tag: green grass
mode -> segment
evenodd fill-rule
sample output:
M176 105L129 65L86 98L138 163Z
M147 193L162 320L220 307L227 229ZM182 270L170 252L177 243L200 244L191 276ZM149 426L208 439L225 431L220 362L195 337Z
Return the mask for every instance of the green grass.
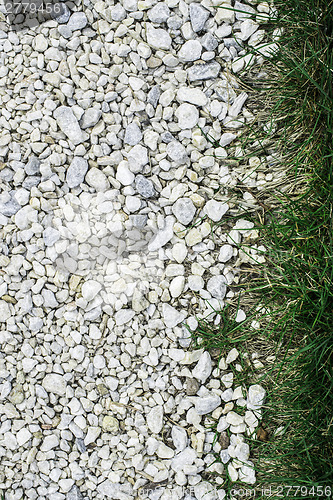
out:
M267 263L255 267L256 273L246 288L246 278L240 285L248 290L240 296L240 305L248 299L248 319L242 324L235 323L233 319L237 301L222 312L221 327L215 328L202 320L194 335L195 345L212 350L220 349L221 355L234 346L243 352L259 351L275 356L275 360L259 373L250 367L234 375L241 384L253 380L262 383L268 390L268 398L263 413L263 421L269 433L269 442L250 439L258 480L257 498L268 498L260 490L264 485L282 488L282 494L275 493L269 498L327 498L324 487L333 486L332 436L333 432L332 350L333 344L333 251L332 228L333 184L332 162L333 116L333 2L321 0L278 0L273 3L277 9L277 17L268 21L265 27L269 37L277 27L284 29L279 42L280 52L263 65L269 76L259 84L245 72L241 77L257 99L267 103L265 110L243 135L242 146L248 157L278 152L278 165L286 172L283 187L275 186L254 193L262 206L260 217L253 218L266 248ZM258 305L266 307L267 312L261 318L262 328L258 331L251 329L251 322L258 314ZM263 132L263 124L275 124L276 131ZM282 428L282 435L275 435L277 428ZM303 487L298 491L290 486ZM236 486L227 484L228 489Z

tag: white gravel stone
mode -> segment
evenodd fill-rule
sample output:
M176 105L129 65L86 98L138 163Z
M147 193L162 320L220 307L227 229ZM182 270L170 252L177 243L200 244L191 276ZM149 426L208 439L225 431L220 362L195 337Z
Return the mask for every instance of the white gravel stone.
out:
M86 174L88 170L88 161L81 157L74 157L67 171L66 176L66 180L70 188L78 187L84 180Z
M212 371L212 362L210 354L206 351L200 356L200 358L197 364L193 370L192 369L192 374L195 378L199 380L204 384L210 375Z
M155 408L151 409L149 413L147 415L147 424L150 431L155 434L159 434L161 431L163 426L163 422L164 412L163 406L159 405L158 404Z
M166 22L170 16L170 10L166 4L162 2L157 2L159 3L155 4L153 8L148 11L148 17L150 21L154 23L159 24Z
M188 443L188 437L187 433L185 429L174 425L172 428L172 432L171 432L173 443L175 447L177 452L182 451L185 449Z
M244 422L244 418L236 413L232 411L231 411L227 413L226 418L227 423L234 426L237 426L243 423Z
M87 23L87 18L85 13L83 12L74 12L71 16L69 20L67 25L69 29L73 31L76 30L81 30L86 27Z
M224 244L220 249L219 256L219 261L224 263L229 261L233 256L234 252L234 250L232 246L228 244Z
M179 222L184 225L187 225L191 223L194 217L196 210L196 209L191 199L187 198L181 198L176 201L172 208L173 213Z
M107 178L105 174L99 169L95 167L89 169L86 175L85 180L87 183L97 191L106 191L109 187L109 183Z
M196 410L199 415L204 415L210 413L218 407L221 403L221 399L218 395L214 394L210 394L212 395L208 395L201 397L192 397L193 402L194 400L195 408Z
M81 119L81 128L84 129L93 127L98 122L101 117L102 113L100 109L94 108L88 108L84 113Z
M208 280L207 285L207 289L210 294L215 298L221 300L225 297L226 293L226 280L224 276L222 275L216 275L218 276L214 276Z
M9 304L6 302L2 300L0 300L0 322L5 322L11 317L11 313Z
M161 28L155 29L152 25L148 24L146 26L146 30L147 42L152 48L157 49L168 50L170 49L172 40L168 32Z
M202 90L195 87L181 87L177 92L177 99L181 102L187 102L194 105L199 106L206 106L208 102L208 99Z
M178 311L173 307L166 303L165 302L162 306L162 307L164 322L167 328L173 328L184 320L186 316L184 312Z
M83 298L87 300L88 302L94 299L98 293L99 293L102 288L102 285L98 282L94 280L87 280L82 286L82 294Z
M184 289L185 281L185 277L183 276L178 276L174 278L170 284L170 288L169 288L171 296L175 298L179 297L183 291Z
M208 19L210 14L209 11L197 3L191 3L189 9L190 17L192 28L194 32L199 32L203 30Z
M247 408L250 410L258 410L261 408L265 401L266 396L266 392L264 388L258 384L256 384L249 387L247 403Z
M54 116L60 129L69 139L75 146L83 142L84 142L84 136L78 121L70 107L60 106L54 112Z
M56 394L60 396L64 396L66 393L66 389L67 385L65 380L63 376L55 373L48 373L50 374L46 374L42 382L42 385L44 389L48 392Z
M18 446L22 446L26 444L32 437L32 435L30 431L26 428L21 428L16 435L16 438Z
M233 362L237 359L239 355L239 351L235 348L233 348L228 354L226 358L226 363L229 364Z
M185 147L179 142L177 141L171 141L167 146L166 150L169 158L173 161L180 165L187 162L188 158Z
M195 40L189 40L185 42L185 43L181 48L178 53L178 56L181 61L186 62L196 61L196 60L200 59L201 54L202 50L202 46L199 41Z
M209 200L206 204L204 208L204 212L206 213L209 218L215 222L219 222L223 216L228 210L230 206L226 203L219 202L215 200Z
M177 109L175 113L178 120L178 126L182 129L190 129L194 128L197 124L199 119L199 113L197 109L194 105L186 103L182 103Z

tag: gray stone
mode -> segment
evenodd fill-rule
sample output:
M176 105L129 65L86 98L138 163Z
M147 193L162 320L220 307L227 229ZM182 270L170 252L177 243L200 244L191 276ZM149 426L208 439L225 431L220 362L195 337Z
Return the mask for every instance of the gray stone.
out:
M67 23L70 17L71 13L65 2L56 2L53 6L51 14L52 19L61 24Z
M169 142L166 150L168 155L171 160L175 162L179 165L186 163L188 159L187 153L185 148L180 142L173 140Z
M84 180L86 174L88 170L88 161L81 157L74 157L67 171L66 176L66 180L70 188L74 188L80 185Z
M130 219L135 227L140 228L144 228L146 225L148 218L148 216L146 215L142 215L138 214L140 215L130 215L129 219Z
M156 85L152 87L148 94L147 98L147 102L153 106L155 109L157 105L161 94L160 86Z
M84 500L84 498L78 487L75 484L68 493L67 491L66 498L66 500Z
M84 443L84 440L81 438L76 438L76 444L78 449L80 453L82 453L86 452L87 448L86 450L86 447Z
M234 7L237 21L238 20L242 20L247 19L252 17L256 14L256 10L252 7L249 5L240 2L236 0Z
M167 21L170 15L170 10L166 4L162 2L158 2L153 8L148 11L148 17L151 22L158 24L160 24Z
M23 181L22 186L30 191L31 187L36 186L41 182L41 177L39 176L29 176Z
M79 12L74 12L71 16L68 22L67 27L71 30L73 31L78 30L82 30L87 24L87 18L85 13L81 11Z
M64 106L59 106L54 112L54 116L60 129L69 139L74 145L78 145L84 141L84 137L81 129L79 125L78 121L70 107Z
M214 276L208 280L207 285L207 289L210 294L215 298L221 300L225 297L226 291L226 280L224 276L222 275L216 275L218 276Z
M58 230L52 227L47 227L43 232L43 238L46 246L52 246L59 240L60 236L60 234Z
M198 381L194 378L188 377L186 379L186 394L189 396L195 396L197 393L199 389L200 385Z
M142 133L139 127L136 123L130 123L126 128L124 140L125 144L130 144L128 145L134 146L139 143L142 139Z
M188 225L192 221L196 211L196 209L191 199L189 198L179 198L175 203L172 208L172 212L176 217L179 222L184 225Z
M174 139L173 135L170 132L166 131L168 132L164 132L161 136L161 138L162 142L167 143L167 144L173 141Z
M191 3L189 9L191 25L194 32L199 32L203 30L206 22L208 19L210 14L208 10L207 10L199 4L197 3Z
M31 156L25 166L25 171L27 175L34 175L40 172L40 166L41 162L40 161L36 156Z
M120 22L126 18L126 12L124 8L120 3L115 3L117 4L111 7L111 16L112 20L119 22Z
M213 51L217 48L218 44L218 42L216 38L210 33L207 33L202 37L201 42L202 46L208 51Z
M215 61L201 64L196 64L190 67L187 71L188 78L190 82L196 81L212 79L217 77L221 69L221 67L219 63Z
M149 179L140 174L138 174L135 178L135 185L137 190L139 194L145 198L151 198L155 196L156 195L156 191L154 187L153 182Z
M92 127L97 123L100 118L102 114L102 113L99 109L93 108L88 108L84 113L81 119L81 128L84 129Z
M16 214L21 207L21 205L12 197L7 201L2 201L2 200L7 198L8 197L4 198L4 195L0 195L0 213L3 215L7 217L11 217L11 216Z

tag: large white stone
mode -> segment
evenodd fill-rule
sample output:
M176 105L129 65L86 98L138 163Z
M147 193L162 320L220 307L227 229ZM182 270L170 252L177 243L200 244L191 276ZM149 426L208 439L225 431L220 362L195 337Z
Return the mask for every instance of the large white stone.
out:
M175 472L182 471L186 465L192 465L196 458L197 458L197 454L193 448L187 447L179 453L174 457L171 463L171 467Z
M22 446L29 441L32 436L31 432L26 428L24 427L20 429L16 435L16 438L18 446Z
M210 294L215 298L219 300L221 300L225 297L226 291L226 280L224 276L222 275L216 275L218 276L214 276L208 280L207 285L207 289Z
M122 309L118 311L117 311L115 315L115 320L117 325L122 326L120 325L127 324L135 315L135 311L134 311L131 309Z
M173 213L181 224L186 225L190 224L192 221L196 211L196 209L191 199L189 198L179 198L175 203L172 208Z
M173 328L184 320L186 316L184 312L178 311L173 307L166 303L163 303L162 308L162 310L164 322L167 328Z
M247 408L250 410L258 410L261 408L265 401L266 396L266 392L264 388L261 386L257 384L256 384L249 387L248 397L247 402Z
M190 399L194 402L195 408L195 409L199 415L204 415L210 413L217 408L221 404L221 400L220 396L217 395L212 393L204 396L198 397L190 397Z
M200 59L201 54L202 50L202 46L198 40L187 40L182 46L178 53L178 56L181 61L186 62L194 61Z
M228 244L224 244L220 249L219 256L219 261L223 263L228 262L233 256L234 250L232 246Z
M146 418L148 427L151 432L157 434L161 432L163 426L163 422L164 410L162 405L157 405L149 411Z
M207 96L206 96L202 90L196 87L181 87L177 92L177 99L181 102L187 102L194 105L199 106L204 106L207 104L208 100Z
M209 218L215 222L216 222L220 221L224 214L228 211L229 207L230 206L226 203L220 202L216 200L209 200L206 204L204 208L204 213L206 213Z
M60 396L64 396L66 394L66 390L67 384L63 376L59 374L53 373L48 373L50 374L46 374L42 382L42 385L44 389L48 392L50 392L56 394Z
M195 378L199 380L204 384L210 375L212 371L212 362L211 357L208 351L205 351L200 357L200 358L197 364L193 370L192 369L192 374Z
M186 448L188 441L188 437L187 433L185 429L174 425L172 428L171 434L173 442L174 445L177 451L178 452L183 450Z
M146 24L146 28L147 42L149 46L155 49L170 50L172 41L168 32L160 28L156 29L150 24Z
M87 280L82 286L81 292L84 299L88 301L88 302L94 299L99 292L102 288L102 285L98 282L94 280Z
M184 288L185 282L185 277L183 276L178 276L174 278L170 284L169 290L172 297L176 298L180 296Z
M99 169L95 167L89 169L86 175L85 180L87 183L97 191L105 191L110 187L109 182L105 174Z
M197 124L199 119L199 112L195 106L188 103L184 103L179 106L175 112L175 114L178 120L178 126L182 129L190 129L194 128Z

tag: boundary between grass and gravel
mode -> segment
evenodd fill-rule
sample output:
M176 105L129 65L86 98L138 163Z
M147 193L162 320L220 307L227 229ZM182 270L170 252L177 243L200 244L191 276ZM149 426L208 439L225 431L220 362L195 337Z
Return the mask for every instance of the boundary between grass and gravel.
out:
M333 305L333 174L332 169L333 143L333 0L275 0L276 13L263 27L272 41L279 43L279 51L262 64L267 76L262 82L251 78L247 70L240 75L240 80L254 91L255 97L268 105L255 122L245 129L242 146L248 158L272 151L275 161L284 173L280 184L272 184L261 190L253 190L261 211L255 216L251 212L246 218L254 221L260 235L260 241L265 247L266 263L252 268L251 279L243 279L236 301L230 303L221 313L221 325L217 328L202 319L194 335L194 347L204 347L221 357L235 346L240 351L243 371L234 375L238 383L261 383L268 393L259 431L248 439L257 475L257 483L253 486L226 481L223 486L228 492L228 498L242 498L232 494L231 490L255 490L255 498L270 499L331 498L333 489L333 393L332 389ZM260 352L267 362L263 370L253 368L250 353ZM245 304L248 318L242 323L235 323L235 310ZM258 318L261 329L252 328ZM255 54L257 49L248 49Z

